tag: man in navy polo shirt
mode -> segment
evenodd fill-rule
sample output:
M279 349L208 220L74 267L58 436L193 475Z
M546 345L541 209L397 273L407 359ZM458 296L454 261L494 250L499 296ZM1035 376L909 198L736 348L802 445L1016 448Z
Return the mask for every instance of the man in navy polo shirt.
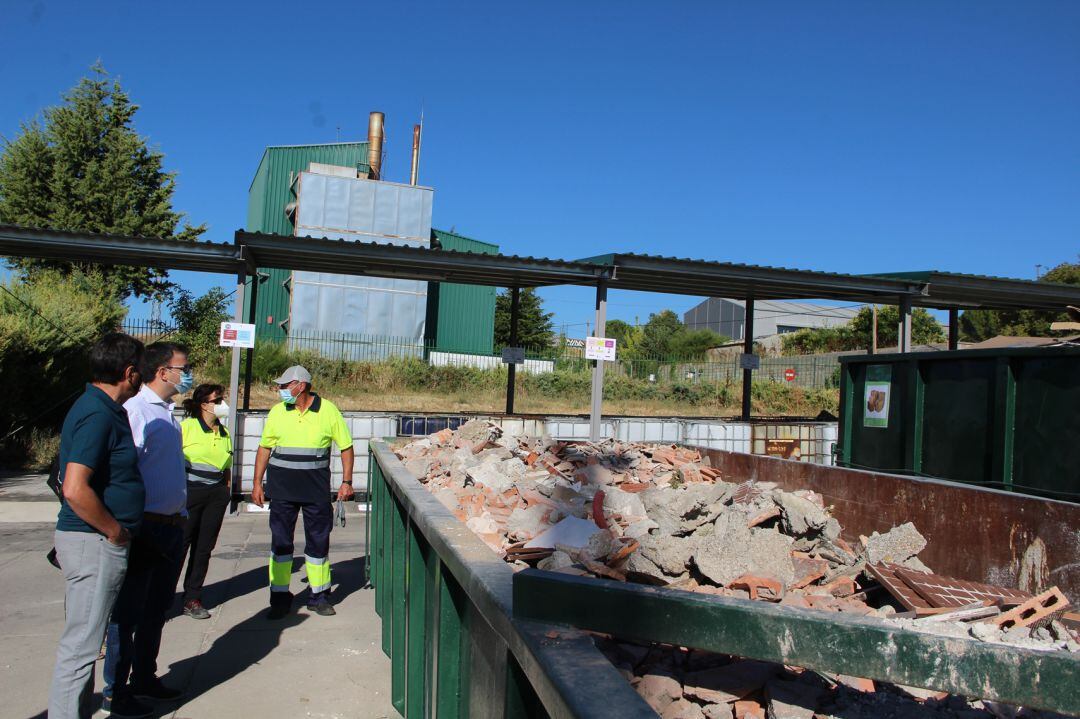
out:
M64 502L59 512L54 543L66 583L64 631L60 639L49 699L49 717L60 719L90 717L95 664L110 614L127 571L129 541L141 524L145 496L130 427L123 403L138 393L141 383L139 368L143 352L143 343L125 334L111 332L94 345L90 359L92 382L67 414L62 429L59 460Z

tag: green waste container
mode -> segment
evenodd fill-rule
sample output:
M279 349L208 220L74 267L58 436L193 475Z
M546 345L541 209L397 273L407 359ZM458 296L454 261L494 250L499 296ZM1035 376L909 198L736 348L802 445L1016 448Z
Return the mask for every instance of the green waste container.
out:
M837 462L848 467L948 479L1072 501L1080 501L1080 347L1055 347L853 356L842 357L840 431Z

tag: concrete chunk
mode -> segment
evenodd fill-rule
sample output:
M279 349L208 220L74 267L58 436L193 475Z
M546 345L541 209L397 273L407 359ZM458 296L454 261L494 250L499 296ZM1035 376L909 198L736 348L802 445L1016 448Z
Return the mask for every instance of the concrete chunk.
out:
M918 531L911 522L896 527L884 534L875 533L866 540L866 559L868 563L877 564L882 562L901 563L916 555L926 547L926 540Z

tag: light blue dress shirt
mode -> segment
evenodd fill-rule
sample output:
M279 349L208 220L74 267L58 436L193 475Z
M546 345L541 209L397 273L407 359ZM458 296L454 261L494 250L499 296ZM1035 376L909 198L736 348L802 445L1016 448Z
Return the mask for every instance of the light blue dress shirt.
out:
M138 465L145 487L145 511L165 515L186 514L186 474L182 446L182 432L180 424L173 415L174 403L164 400L145 384L138 394L124 404L130 424L138 458Z

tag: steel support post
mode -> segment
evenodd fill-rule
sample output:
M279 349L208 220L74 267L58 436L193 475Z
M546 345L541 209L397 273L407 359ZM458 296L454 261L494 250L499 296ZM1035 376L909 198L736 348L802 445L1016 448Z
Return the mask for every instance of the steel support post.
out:
M252 376L254 348L246 350L244 377L244 390L243 409L246 411L250 409L250 399ZM256 324L256 310L258 289L261 278L257 270L253 277L249 304L248 319L248 324Z
M898 336L898 350L902 353L906 353L911 351L911 324L912 306L910 296L906 295L900 296L899 313Z
M590 421L590 441L595 442L600 441L601 427L601 413L603 386L605 364L604 360L596 360L592 376ZM607 286L605 281L601 280L597 283L596 298L596 327L593 337L606 337L606 323Z
M955 308L949 310L948 350L957 350L959 342L959 329L958 322L959 310Z
M511 290L510 333L509 345L513 348L517 347L519 340L520 288L514 286ZM516 364L510 363L507 367L506 414L511 416L514 412L516 385Z
M753 353L754 322L754 299L748 298L745 302L744 333L744 354L749 355ZM742 421L749 421L751 414L752 370L748 368L743 368L741 417Z
M234 438L238 438L237 427L238 421L237 414L240 373L240 358L241 348L233 347L231 353L231 362L229 392L229 404L228 429ZM247 267L242 263L237 274L237 286L235 296L234 320L242 323L244 308L245 287L247 276ZM241 463L237 463L234 467L232 473L232 494L235 498L242 493L242 482L243 468ZM236 511L237 503L234 499L230 504L230 511ZM234 443L242 443L242 439L234 439ZM237 448L242 450L241 446L237 444Z

